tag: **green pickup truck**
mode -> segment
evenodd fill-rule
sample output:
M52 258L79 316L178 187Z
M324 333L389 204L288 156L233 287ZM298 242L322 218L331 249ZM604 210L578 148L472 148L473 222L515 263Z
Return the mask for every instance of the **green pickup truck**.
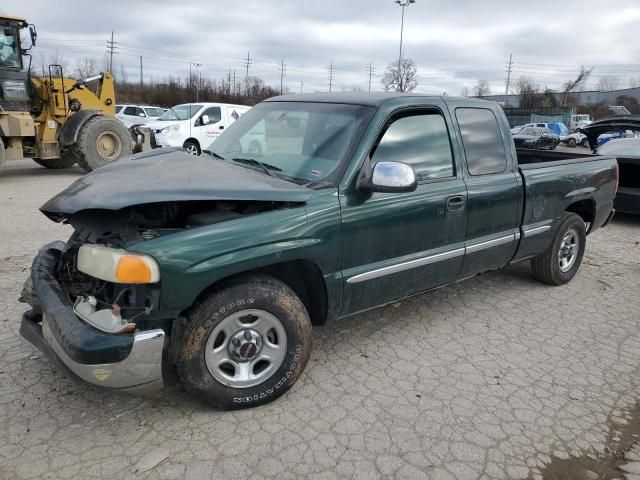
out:
M68 374L89 383L121 391L143 392L157 389L176 374L187 390L211 405L224 408L241 408L270 402L288 390L302 374L311 352L311 328L315 325L374 308L516 262L531 261L533 276L546 284L561 285L571 280L580 266L588 235L611 221L618 176L616 159L599 156L559 159L538 151L516 152L505 116L497 104L479 100L391 94L315 94L277 97L264 102L246 113L197 158L177 149L160 149L129 157L84 176L40 208L51 220L72 224L74 232L68 241L46 244L37 255L20 298L33 307L23 315L20 333Z

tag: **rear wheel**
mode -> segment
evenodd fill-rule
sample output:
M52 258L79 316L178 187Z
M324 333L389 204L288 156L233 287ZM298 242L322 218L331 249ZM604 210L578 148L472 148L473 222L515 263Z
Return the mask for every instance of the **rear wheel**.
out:
M71 148L72 153L77 159L78 164L86 171L91 171L109 164L124 156L132 154L131 137L126 127L118 120L100 115L90 118L81 128L76 142Z
M590 148L590 146L589 142L587 138L584 138L581 143L582 146L586 148Z
M546 252L531 260L532 272L534 278L551 285L561 285L570 281L576 274L581 264L586 244L586 229L584 221L578 214L566 212L560 221L553 242Z
M306 366L311 350L311 325L308 313L302 302L288 286L273 277L262 275L249 278L230 284L226 288L208 295L191 310L181 346L177 368L180 380L188 391L210 405L227 409L245 408L270 402L285 393L296 381Z

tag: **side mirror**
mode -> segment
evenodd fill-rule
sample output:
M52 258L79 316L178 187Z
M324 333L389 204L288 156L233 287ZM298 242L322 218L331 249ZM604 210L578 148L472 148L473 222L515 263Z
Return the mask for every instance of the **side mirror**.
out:
M210 123L209 122L210 120L208 115L204 115L201 117L201 121L202 125L206 125Z
M547 132L543 132L541 136L543 137L547 137L548 135L548 133Z
M137 115L140 117L145 117L147 116L143 113L141 112Z
M370 166L369 160L361 172L357 184L357 189L364 192L399 193L416 191L417 185L417 178L414 169L409 165L398 162L390 162L384 161L376 163L372 170Z

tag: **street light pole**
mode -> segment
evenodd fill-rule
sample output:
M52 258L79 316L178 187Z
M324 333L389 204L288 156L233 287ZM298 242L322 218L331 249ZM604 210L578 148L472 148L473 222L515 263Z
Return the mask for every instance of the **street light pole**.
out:
M404 15L405 7L416 2L416 0L395 0L395 3L402 7L401 25L400 40L399 52L398 63L398 91L402 92L404 89L402 85L401 65L402 55L403 36L404 20Z

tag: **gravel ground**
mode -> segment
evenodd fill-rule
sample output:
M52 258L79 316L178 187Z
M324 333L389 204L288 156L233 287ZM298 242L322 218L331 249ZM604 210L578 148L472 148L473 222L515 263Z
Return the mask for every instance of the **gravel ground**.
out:
M543 478L545 464L571 456L597 455L606 451L612 423L623 424L629 419L640 390L640 218L618 217L613 224L590 237L581 271L569 285L553 288L531 280L527 265L489 273L444 289L314 329L314 351L306 372L288 395L264 407L230 413L211 410L189 397L178 385L147 399L119 396L68 381L17 333L24 306L16 301L34 254L44 242L68 237L69 227L54 224L37 212L37 207L82 174L81 170L48 171L26 160L4 165L0 177L0 479L47 478L194 478L319 478L399 478L404 479Z

